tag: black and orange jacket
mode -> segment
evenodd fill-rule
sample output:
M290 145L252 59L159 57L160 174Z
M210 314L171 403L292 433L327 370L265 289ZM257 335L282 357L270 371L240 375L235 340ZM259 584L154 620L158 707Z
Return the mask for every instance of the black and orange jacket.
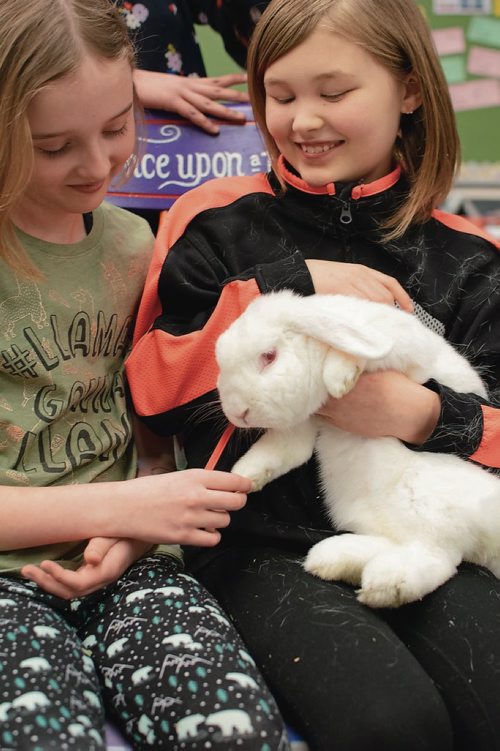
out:
M181 197L162 221L139 315L133 350L126 366L134 405L138 413L155 433L181 435L189 466L205 466L225 425L217 403L214 345L218 336L245 308L256 295L287 287L307 296L315 291L304 259L321 259L363 264L395 277L411 295L418 315L462 351L480 368L493 397L489 403L474 395L458 394L434 382L427 384L441 393L442 411L435 432L420 449L454 453L490 467L500 468L500 408L495 405L495 391L500 381L500 259L498 244L465 219L436 210L426 223L412 226L399 241L382 242L379 227L380 220L392 213L408 189L399 169L371 184L311 187L289 171L281 160L280 169L288 188L284 192L274 174L220 179L209 182ZM255 493L230 530L281 538L313 540L318 529L327 526L321 511L313 461ZM217 466L228 470L256 436L236 431Z

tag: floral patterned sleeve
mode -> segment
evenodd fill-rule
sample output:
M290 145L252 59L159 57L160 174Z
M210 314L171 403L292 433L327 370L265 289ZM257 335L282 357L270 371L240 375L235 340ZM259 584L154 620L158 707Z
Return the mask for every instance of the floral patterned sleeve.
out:
M138 67L142 69L189 76L206 76L206 71L200 48L196 39L195 24L208 24L221 35L227 52L240 66L244 67L249 38L256 23L269 0L176 0L172 2L165 0L144 0L140 3L129 0L117 0L130 33L136 44L138 55Z

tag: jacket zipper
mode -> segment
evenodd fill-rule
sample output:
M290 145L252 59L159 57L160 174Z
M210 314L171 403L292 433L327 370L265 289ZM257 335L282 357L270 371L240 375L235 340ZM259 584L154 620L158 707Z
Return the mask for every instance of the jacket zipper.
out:
M350 202L343 202L340 217L340 222L344 225L349 225L352 221L352 215L351 211Z

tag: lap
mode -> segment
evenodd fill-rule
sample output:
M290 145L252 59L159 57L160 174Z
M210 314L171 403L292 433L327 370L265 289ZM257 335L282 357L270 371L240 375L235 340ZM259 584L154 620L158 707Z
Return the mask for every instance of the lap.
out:
M434 749L442 751L451 747L449 719L444 703L432 680L380 614L360 604L350 586L316 579L302 569L302 557L270 548L233 548L222 553L198 574L231 616L256 659L286 716L297 718L296 727L303 733L313 749L362 749L379 747L386 749Z
M136 747L170 748L186 740L203 743L211 740L237 743L240 749L253 749L257 737L267 740L270 749L286 748L282 722L275 704L259 672L225 613L202 585L183 571L174 559L156 555L138 562L87 612L86 643L91 642L94 662L103 679L105 701L111 716Z
M74 744L94 750L104 748L104 712L100 696L99 682L92 662L85 653L75 627L69 622L66 604L51 595L45 594L33 584L2 577L0 581L0 593L3 621L0 638L0 659L2 682L2 702L0 706L0 748L33 749L61 749L61 744Z
M485 569L465 563L459 569L457 575L422 600L388 614L388 623L412 652L443 693L455 728L457 748L467 750L473 748L478 751L498 751L500 747L500 631L500 581Z

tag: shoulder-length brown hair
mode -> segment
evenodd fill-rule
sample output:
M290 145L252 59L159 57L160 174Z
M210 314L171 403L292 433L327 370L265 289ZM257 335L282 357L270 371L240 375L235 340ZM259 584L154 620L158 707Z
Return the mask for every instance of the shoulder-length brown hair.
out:
M27 114L32 98L48 84L75 72L86 53L90 53L106 60L123 60L134 66L134 52L122 16L111 0L1 0L0 75L0 255L16 272L38 278L39 273L29 260L17 238L11 219L13 207L28 185L33 170L33 147Z
M250 94L256 120L265 141L274 169L278 155L278 149L266 126L264 76L268 67L302 42L320 25L362 47L395 76L402 79L411 73L420 90L422 105L411 115L401 115L400 135L394 147L394 158L402 164L410 182L410 191L406 200L384 226L387 241L401 236L410 224L427 220L433 210L448 195L460 160L460 148L455 119L448 88L426 21L414 0L297 0L273 0L263 14L252 36L247 63Z

